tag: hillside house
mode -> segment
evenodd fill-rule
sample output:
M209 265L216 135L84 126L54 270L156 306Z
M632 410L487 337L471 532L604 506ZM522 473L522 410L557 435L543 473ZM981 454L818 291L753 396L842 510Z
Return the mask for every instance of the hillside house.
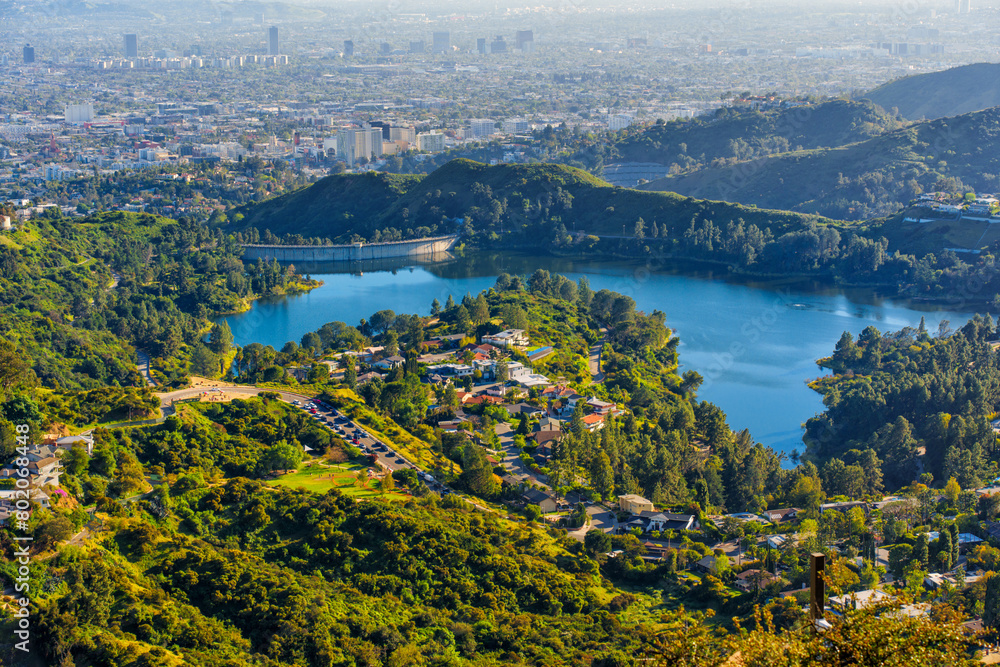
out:
M592 432L599 430L605 426L605 415L601 414L592 414L586 416L582 419L585 429Z
M547 377L543 375L534 373L526 373L514 378L519 385L529 389L533 387L548 386L550 383Z
M527 414L529 418L534 415L538 415L544 413L541 409L526 403L521 402L508 407L508 412L513 415Z
M595 414L599 414L606 415L611 413L615 410L616 406L614 403L603 401L596 398L591 398L586 401L587 406L591 407Z
M521 495L526 503L537 505L541 508L542 513L550 513L557 511L558 503L555 497L547 493L535 488L529 488Z
M845 513L855 507L859 507L864 511L866 515L870 512L867 503L858 501L853 501L851 502L828 503L820 505L820 510L821 514L826 511L831 510L839 511Z
M786 508L782 509L768 510L762 513L762 516L771 522L776 524L796 520L798 513L802 511L797 508Z
M745 592L763 589L775 582L779 582L780 578L768 572L757 569L749 569L737 575L734 584L736 587Z
M385 370L391 370L403 365L406 361L404 357L398 355L394 355L378 361L374 365Z
M650 501L640 496L633 494L625 494L618 497L619 507L623 511L632 514L638 514L645 511L650 512L654 512L654 506Z
M524 330L516 329L509 329L493 334L486 335L482 337L482 342L504 349L515 348L524 348L530 343L527 334Z
M464 364L453 364L440 364L427 367L427 372L432 375L437 375L443 377L459 377L472 376L475 370L473 366Z

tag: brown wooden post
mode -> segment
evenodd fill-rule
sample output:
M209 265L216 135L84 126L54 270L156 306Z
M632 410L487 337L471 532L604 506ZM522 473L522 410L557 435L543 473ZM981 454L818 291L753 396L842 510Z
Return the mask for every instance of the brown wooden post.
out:
M825 582L824 578L825 564L825 555L822 553L812 553L810 556L811 566L810 589L810 619L815 630L817 621L824 619L825 603Z

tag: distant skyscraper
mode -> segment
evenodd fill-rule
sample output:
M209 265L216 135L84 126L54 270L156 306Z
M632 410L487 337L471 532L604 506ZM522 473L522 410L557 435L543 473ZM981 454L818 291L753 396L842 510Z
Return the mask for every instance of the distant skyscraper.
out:
M345 57L354 55L354 44L352 40L345 40L343 44L343 54Z
M971 13L971 0L959 0L958 5L958 12L964 14Z
M137 58L138 56L137 34L124 34L124 53L126 58Z
M29 44L23 48L23 62L26 64L35 63L35 51L34 47Z
M392 47L390 43L386 42L382 42L380 45L380 55L390 55L392 52Z
M409 41L409 54L419 54L425 52L425 45L424 41Z
M436 53L451 51L450 37L450 33L445 31L441 32L435 31L433 34L433 46L432 50Z
M486 38L477 38L477 52L481 54L486 54Z
M268 30L268 55L279 55L278 27L272 26Z
M490 44L490 53L507 53L507 45L502 35L497 35L494 41Z
M522 31L517 31L515 39L517 49L525 52L533 50L533 31L529 30L524 30Z

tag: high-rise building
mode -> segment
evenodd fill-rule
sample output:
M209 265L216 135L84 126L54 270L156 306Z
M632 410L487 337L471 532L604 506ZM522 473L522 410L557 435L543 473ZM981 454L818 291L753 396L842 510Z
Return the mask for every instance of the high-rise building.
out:
M30 64L35 62L35 51L34 47L29 44L23 48L23 62L26 64Z
M617 113L619 114L609 115L607 121L608 129L612 131L618 131L626 128L630 126L633 120L631 115L623 113Z
M65 122L70 123L83 123L93 121L94 117L93 103L86 103L84 104L70 104L65 107L64 112Z
M432 152L442 151L446 148L445 135L439 132L433 132L427 133L421 133L416 136L416 141L418 150Z
M354 44L352 40L345 40L343 44L343 55L346 57L354 55Z
M524 52L530 52L533 48L533 31L530 30L516 31L515 41L517 49Z
M477 38L477 52L480 54L486 54L486 38Z
M493 41L490 46L490 53L507 53L507 45L502 35L497 35Z
M469 138L486 138L495 133L495 122L491 119L470 119L470 129Z
M386 42L382 42L380 45L380 55L390 55L392 52L392 47L390 43Z
M278 28L275 25L268 28L268 48L267 55L279 55L279 49Z
M124 34L124 52L125 58L138 58L138 51L137 34Z
M450 33L446 31L435 31L433 34L433 46L432 48L433 52L438 53L447 52L451 50Z
M957 0L956 4L957 6L957 12L961 14L966 14L971 13L971 0Z
M422 40L420 41L410 41L409 44L409 50L408 50L410 54L420 54L425 52L425 44Z
M530 129L530 125L528 121L524 119L508 119L503 122L503 131L508 134L521 133L527 133Z
M410 144L414 144L416 140L416 136L414 128L410 127L391 127L389 131L389 138L392 142L399 141L406 142Z
M363 157L369 159L383 155L383 135L382 128L366 125L360 129L352 128L340 130L337 135L337 156L346 160L349 165L353 165L355 161Z

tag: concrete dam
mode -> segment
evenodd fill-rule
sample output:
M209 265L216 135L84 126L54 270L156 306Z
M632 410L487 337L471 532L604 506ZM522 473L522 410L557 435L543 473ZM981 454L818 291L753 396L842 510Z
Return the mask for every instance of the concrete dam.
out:
M248 260L262 259L268 261L275 259L281 262L310 262L310 263L372 260L402 257L414 257L444 253L451 250L460 238L456 235L402 241L379 243L358 243L342 245L243 245L243 259Z

